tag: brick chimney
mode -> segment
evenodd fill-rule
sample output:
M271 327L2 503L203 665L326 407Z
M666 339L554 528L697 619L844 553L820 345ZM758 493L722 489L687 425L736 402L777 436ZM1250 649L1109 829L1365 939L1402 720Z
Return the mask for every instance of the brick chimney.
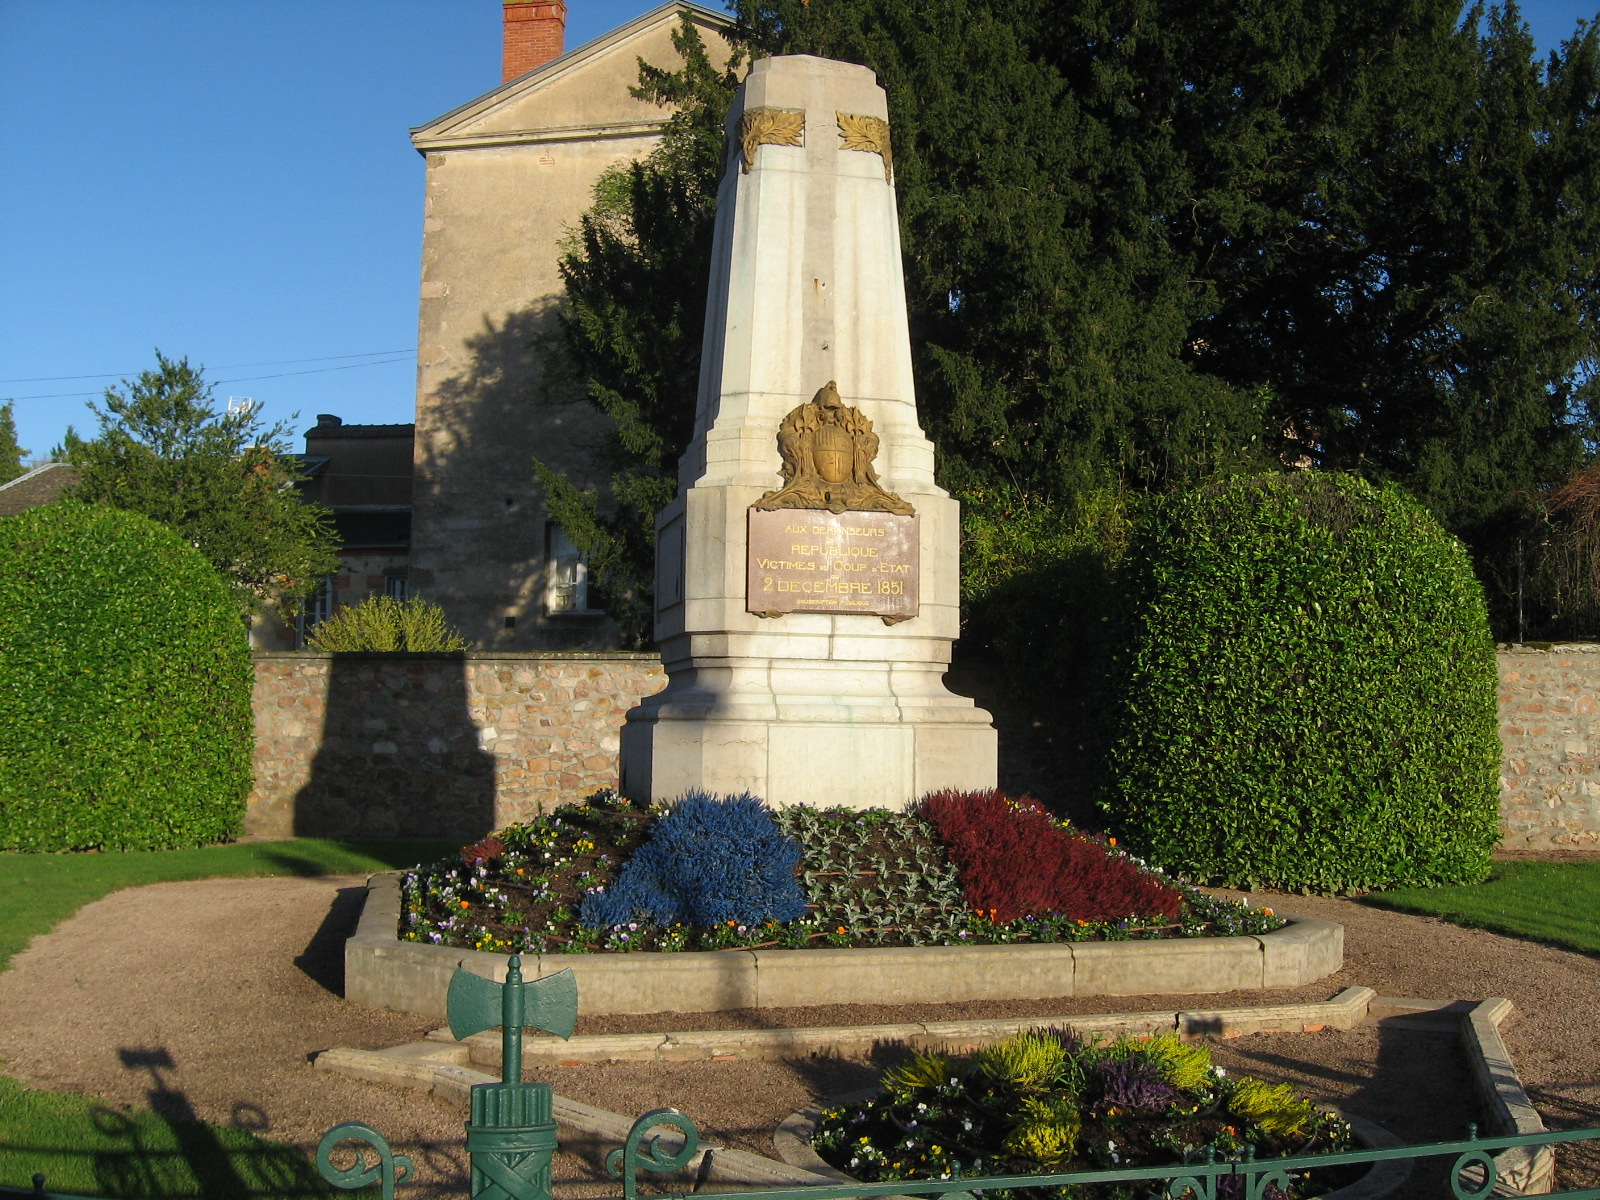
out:
M566 6L565 0L504 0L504 30L502 82L506 82L538 67L563 53Z

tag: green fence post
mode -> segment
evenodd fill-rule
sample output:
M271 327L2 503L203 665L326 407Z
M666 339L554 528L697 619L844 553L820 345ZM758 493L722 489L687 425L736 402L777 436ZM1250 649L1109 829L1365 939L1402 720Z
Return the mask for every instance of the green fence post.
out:
M471 1198L478 1200L551 1200L551 1162L557 1143L557 1127L552 1116L552 1090L548 1084L522 1082L522 1027L528 1025L568 1038L574 1029L577 1009L577 985L570 969L526 985L522 977L520 955L509 959L506 983L498 984L458 968L452 978L447 1000L447 1015L453 1036L460 1040L498 1025L502 1028L502 1082L476 1085L471 1090L471 1114L466 1130L471 1167Z

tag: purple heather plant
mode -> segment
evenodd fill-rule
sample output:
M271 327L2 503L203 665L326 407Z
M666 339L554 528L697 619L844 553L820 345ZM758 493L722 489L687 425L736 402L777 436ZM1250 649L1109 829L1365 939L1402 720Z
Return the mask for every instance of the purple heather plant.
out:
M1091 1087L1100 1108L1116 1107L1137 1112L1158 1113L1170 1107L1177 1098L1177 1092L1163 1079L1156 1065L1145 1061L1106 1059L1096 1064L1091 1077Z

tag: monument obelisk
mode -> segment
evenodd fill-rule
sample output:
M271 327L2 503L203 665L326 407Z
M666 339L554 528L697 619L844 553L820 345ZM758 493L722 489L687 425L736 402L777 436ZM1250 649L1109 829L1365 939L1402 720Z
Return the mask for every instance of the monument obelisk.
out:
M656 634L668 676L667 687L629 712L621 741L622 787L633 798L668 802L692 788L727 794L750 791L771 803L902 807L930 790L995 786L997 742L989 715L942 683L958 628L958 505L934 481L934 450L918 422L913 386L886 97L868 68L807 56L757 60L736 99L728 121L729 162L721 185L694 437L680 464L680 495L657 518Z

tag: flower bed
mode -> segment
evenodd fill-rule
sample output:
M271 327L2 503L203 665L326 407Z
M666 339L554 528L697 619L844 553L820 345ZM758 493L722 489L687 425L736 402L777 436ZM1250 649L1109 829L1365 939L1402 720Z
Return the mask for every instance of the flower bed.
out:
M1286 924L1271 912L1209 897L1148 867L1107 840L1079 835L1032 803L982 793L930 799L913 811L789 808L771 814L747 798L727 802L693 797L670 810L640 806L604 792L464 848L459 859L410 872L402 879L401 940L496 952L555 953L1078 942L1269 933ZM1039 893L1040 854L990 853L1016 836L1018 824L1033 843L1056 838L1055 894ZM1143 909L1105 910L1105 896Z
M1212 1064L1207 1049L1166 1034L1141 1042L1126 1037L1101 1043L1068 1030L1040 1029L1008 1038L966 1059L920 1053L884 1077L882 1093L867 1101L824 1108L810 1146L829 1164L865 1182L1142 1167L1240 1158L1250 1147L1257 1158L1354 1149L1352 1129L1342 1117L1294 1094L1288 1087L1247 1077L1231 1078ZM1268 1188L1270 1200L1297 1200L1338 1188L1367 1169L1362 1165L1295 1175L1288 1189ZM1053 1195L1070 1190L1087 1200L1112 1195L1109 1185L1076 1188L1021 1189L1017 1195ZM1242 1178L1219 1179L1218 1197L1242 1190Z

